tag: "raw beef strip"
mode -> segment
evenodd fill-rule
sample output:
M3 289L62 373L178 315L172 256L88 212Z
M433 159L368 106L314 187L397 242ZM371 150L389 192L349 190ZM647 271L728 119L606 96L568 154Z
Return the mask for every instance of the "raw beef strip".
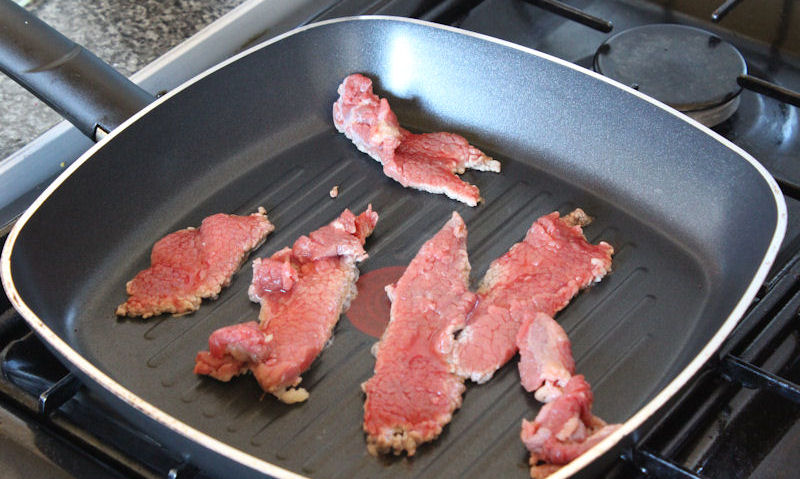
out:
M357 293L355 285L359 272L356 263L368 258L362 244L372 232L379 217L370 207L357 217L347 209L332 223L298 239L291 249L284 248L269 258L260 258L253 261L253 279L248 292L252 301L260 303L260 328L264 335L271 336L271 341L264 345L268 350L265 356L254 357L239 365L233 362L224 369L225 373L238 367L239 374L251 370L262 388L284 402L293 403L307 400L308 392L303 388L298 388L302 373L307 370L329 340L336 323ZM215 368L202 366L200 362L206 362L210 354L202 352L198 354L195 372L226 380L225 375L205 373Z
M447 360L453 346L454 331L463 326L467 313L474 306L475 295L469 291L468 282L470 268L466 248L467 231L463 220L456 212L436 235L425 243L397 283L386 287L391 302L390 321L375 350L376 360L373 377L361 385L366 395L364 421L368 451L374 455L391 452L398 455L405 451L412 456L419 444L435 439L450 420L454 411L461 405L461 395L464 389L463 380L452 373Z
M221 381L229 381L232 377L247 372L250 363L257 363L267 359L271 349L272 336L263 331L256 321L219 328L209 337L209 351L198 352L194 372L198 374L209 375Z
M369 155L379 162L383 163L385 159L391 159L395 149L399 146L404 131L400 126L397 118L386 99L382 99L373 93L371 79L359 74L352 74L345 78L338 88L339 99L333 104L333 119L335 127L352 141L359 150Z
M268 220L264 208L259 208L258 212L247 216L218 214L205 218L198 229L188 228L170 234L155 243L151 255L151 267L137 274L127 285L128 300L116 309L116 315L146 318L163 313L184 314L197 310L203 298L216 298L223 287L228 287L233 275L245 260L250 252L261 244L274 227Z
M441 193L474 207L481 200L478 188L461 180L456 174L462 174L468 168L484 171L500 172L500 164L471 145L461 136L451 133L414 134L400 127L397 118L390 108L387 100L380 98L373 93L371 79L359 74L352 74L345 79L338 89L339 98L333 105L333 117L336 128L354 142L357 148L371 156L382 164L384 173L404 186L434 193Z
M543 406L533 422L522 420L521 439L530 453L531 478L543 478L574 459L615 431L620 425L608 425L602 420L591 413L593 397L590 387L581 374L571 378L559 397Z
M520 355L518 366L522 385L529 392L534 392L537 400L547 403L561 395L563 387L567 384L575 371L575 365L571 349L571 344L564 330L552 317L540 312L531 314L524 319L516 338L516 342Z
M590 219L579 209L561 219L556 211L540 218L531 226L522 242L516 244L504 255L492 262L480 285L478 303L457 341L452 358L457 374L479 383L485 382L514 355L517 349L515 340L523 318L537 311L552 316L567 305L571 298L583 288L601 279L610 270L613 248L604 241L594 246L585 239L581 227Z

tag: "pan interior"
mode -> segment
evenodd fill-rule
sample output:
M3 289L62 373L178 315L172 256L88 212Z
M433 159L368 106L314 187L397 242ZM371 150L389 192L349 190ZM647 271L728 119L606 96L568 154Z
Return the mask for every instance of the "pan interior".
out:
M703 132L654 105L588 75L519 50L450 31L386 20L333 23L304 31L256 51L190 85L120 132L62 184L27 222L16 243L11 265L20 295L47 325L102 371L140 397L187 424L255 456L299 473L323 477L486 477L527 477L527 455L519 439L520 419L533 417L540 405L520 388L514 359L486 385L468 387L463 405L437 441L421 448L413 459L377 459L367 455L361 426L363 398L359 385L372 373L371 339L342 318L331 344L303 377L312 397L304 404L288 406L263 396L251 376L225 384L192 375L195 353L206 348L209 333L220 326L256 319L259 308L246 297L252 270L248 261L217 301L208 302L195 314L146 320L115 319L114 308L125 299L125 282L148 265L150 248L156 239L217 212L247 214L264 205L277 229L253 256L267 256L336 217L346 207L358 213L371 203L381 218L366 247L370 257L361 267L362 273L388 266L405 265L456 209L467 221L474 286L492 261L520 239L537 216L580 206L596 219L585 231L591 242L606 240L616 249L611 275L579 295L557 318L571 336L578 372L585 374L595 392L595 413L609 421L624 422L687 365L726 319L756 271L774 231L775 206L767 185L747 161ZM379 166L333 129L329 115L339 81L354 71L374 77L379 95L387 96L405 128L424 131L454 130L503 163L503 173L467 173L463 178L479 186L485 202L474 209L440 196L405 189L382 174ZM327 194L335 184L340 188L336 200Z

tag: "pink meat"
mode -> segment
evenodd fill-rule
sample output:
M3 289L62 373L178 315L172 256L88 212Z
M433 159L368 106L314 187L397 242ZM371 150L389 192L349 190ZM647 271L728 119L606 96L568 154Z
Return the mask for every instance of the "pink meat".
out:
M348 256L359 262L367 258L367 254L363 248L365 238L371 234L378 216L371 209L357 217L347 209L332 223L296 240L292 250L294 255L304 261L315 261L323 258L341 256Z
M521 439L530 453L531 477L535 478L544 477L555 471L553 466L563 466L585 452L617 429L621 425L609 425L591 413L593 397L590 387L581 374L571 378L564 389L563 394L551 402L544 405L533 422L522 420Z
M471 145L461 136L451 133L413 134L400 126L386 99L382 99L373 93L371 79L359 74L352 74L345 79L338 89L339 99L333 104L333 117L336 128L354 142L357 148L371 156L382 164L384 173L404 186L434 193L441 193L472 206L481 201L478 188L463 181L457 175L469 168L478 170L500 172L500 164Z
M199 352L196 358L195 374L209 375L221 381L229 381L232 377L247 371L249 363L256 363L267 359L271 350L271 344L272 336L263 331L256 321L219 328L209 337L209 351Z
M257 283L262 291L290 291L298 279L298 270L292 265L291 256L292 249L286 248L267 258L257 258L254 262L254 272L253 283ZM259 301L255 298L254 303Z
M543 313L533 313L524 319L517 335L516 342L520 355L518 366L522 385L529 392L534 392L537 400L547 403L561 395L562 389L568 382L576 370L572 354L570 341L562 327L551 317Z
M222 289L230 284L231 279L251 251L259 246L274 227L268 220L264 209L260 207L258 212L248 216L218 214L205 218L198 229L189 228L172 233L155 243L151 255L151 267L137 274L127 285L128 300L116 309L116 315L146 318L164 313L184 314L197 310L203 298L216 298Z
M461 395L464 389L463 380L451 372L448 361L454 342L454 331L463 326L467 313L474 306L475 295L468 290L468 281L470 268L466 250L467 231L464 222L456 212L436 235L425 243L396 284L386 287L391 300L390 321L376 349L376 362L373 376L361 385L366 395L364 421L368 451L374 455L391 452L398 455L405 451L412 456L419 444L435 439L450 420L454 411L461 405Z
M452 360L458 375L479 383L487 382L497 370L517 352L516 337L523 319L536 311L552 316L567 305L571 298L583 288L599 280L610 270L613 248L604 242L592 246L583 235L580 223L585 224L586 215L579 209L564 218L560 219L558 212L549 213L534 222L523 241L514 245L506 254L492 262L480 285L478 302L459 338L454 349Z
M329 340L335 325L356 294L355 284L359 274L356 264L368 257L362 245L374 228L379 216L370 207L357 217L348 210L330 224L306 236L299 238L292 249L286 248L275 253L271 258L257 259L253 261L253 279L248 292L252 301L261 303L259 318L261 331L270 337L268 356L247 362L241 372L251 371L263 389L286 403L303 402L308 396L306 389L297 387L302 379L300 375L307 370Z

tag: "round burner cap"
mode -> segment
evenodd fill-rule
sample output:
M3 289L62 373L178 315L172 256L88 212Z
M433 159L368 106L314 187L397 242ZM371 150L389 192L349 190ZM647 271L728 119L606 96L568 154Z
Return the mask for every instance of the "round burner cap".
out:
M708 109L729 101L740 93L741 88L737 83L737 77L747 71L745 60L735 47L712 33L696 28L674 24L654 24L627 29L611 37L598 49L594 59L594 67L597 72L632 87L683 112Z

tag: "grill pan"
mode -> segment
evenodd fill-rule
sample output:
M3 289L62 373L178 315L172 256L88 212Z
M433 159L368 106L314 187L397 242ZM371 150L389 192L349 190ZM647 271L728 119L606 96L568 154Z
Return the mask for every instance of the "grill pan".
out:
M125 282L149 264L149 250L158 238L218 212L247 214L264 205L277 229L252 257L267 256L336 217L346 207L358 213L371 203L381 218L366 248L371 257L361 265L362 274L388 266L405 265L456 209L467 221L473 287L493 260L505 252L541 214L581 207L596 219L585 231L591 241L607 240L616 250L611 275L579 295L556 317L571 337L578 372L585 374L595 393L595 413L609 422L624 422L623 428L557 474L595 476L634 438L647 429L648 421L709 359L743 314L771 266L786 227L785 205L775 182L758 162L716 134L644 95L556 58L492 38L414 20L385 17L355 17L309 25L255 47L186 83L137 113L68 168L19 219L2 250L2 280L12 303L61 360L91 388L152 436L218 477L518 477L528 477L527 454L519 439L520 419L534 417L540 405L520 387L514 359L486 385L468 385L463 404L438 440L420 448L413 458L374 458L367 454L361 426L364 400L359 385L371 375L374 360L368 351L375 340L356 329L344 315L336 328L334 339L303 377L311 399L299 405L286 405L262 394L253 378L245 376L226 384L192 375L194 356L215 328L256 318L259 307L246 297L252 270L248 262L221 296L192 315L141 320L115 318L114 307L125 299ZM464 179L479 186L485 201L474 209L441 196L405 189L382 175L380 166L333 129L330 111L339 82L353 71L373 77L378 95L388 97L403 127L420 131L455 131L503 163L501 174L468 172ZM333 185L340 185L338 199L327 195Z

